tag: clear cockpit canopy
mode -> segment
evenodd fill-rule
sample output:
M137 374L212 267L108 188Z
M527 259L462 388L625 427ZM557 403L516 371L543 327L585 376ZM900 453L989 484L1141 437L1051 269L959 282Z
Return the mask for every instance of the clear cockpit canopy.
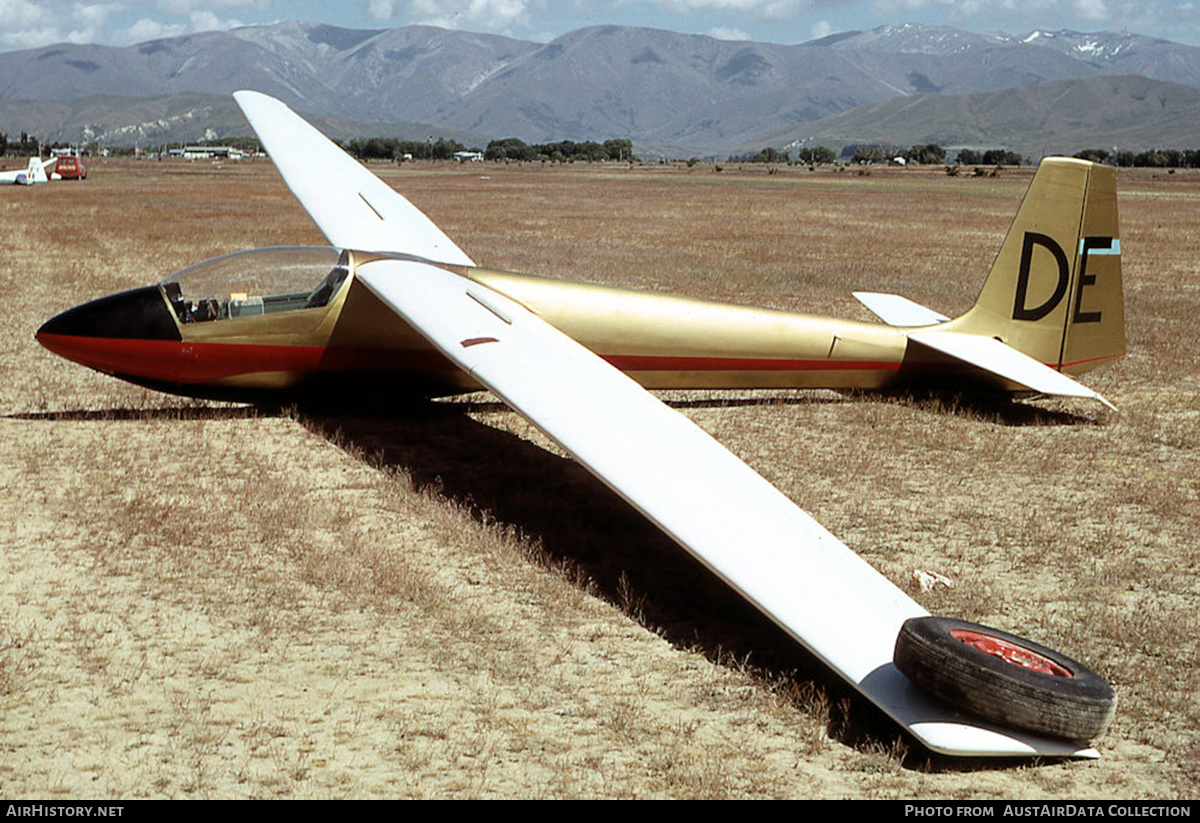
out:
M174 273L161 281L160 285L182 323L204 322L326 306L349 275L349 256L331 247L271 247L233 253L203 261Z

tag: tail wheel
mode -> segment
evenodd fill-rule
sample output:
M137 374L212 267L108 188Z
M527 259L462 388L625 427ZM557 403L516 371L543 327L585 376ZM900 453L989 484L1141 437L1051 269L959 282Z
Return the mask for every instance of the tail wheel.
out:
M1089 740L1103 733L1115 713L1116 699L1113 689L1105 680L1081 663L1031 641L989 627L945 617L924 617L907 619L898 633L893 663L907 678L940 698L982 718L1007 726L1071 740Z

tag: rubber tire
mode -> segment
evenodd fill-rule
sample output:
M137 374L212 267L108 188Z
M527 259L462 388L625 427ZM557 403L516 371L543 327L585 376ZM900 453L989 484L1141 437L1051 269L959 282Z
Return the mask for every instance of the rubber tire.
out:
M904 623L895 642L894 663L910 680L943 700L980 717L1005 726L1074 741L1086 741L1095 738L1107 728L1116 710L1116 695L1107 681L1079 662L1029 640L992 628L951 618L931 617L911 618ZM957 629L975 632L1026 648L1069 670L1073 676L1065 677L1031 670L975 648L951 636L950 631Z

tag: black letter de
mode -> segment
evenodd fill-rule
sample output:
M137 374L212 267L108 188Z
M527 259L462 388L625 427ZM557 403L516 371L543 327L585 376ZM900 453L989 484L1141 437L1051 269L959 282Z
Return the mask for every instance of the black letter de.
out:
M1069 265L1065 254L1061 247L1049 236L1033 232L1025 232L1012 319L1037 321L1046 316L1055 308L1065 295L1069 279ZM1059 277L1057 287L1049 299L1040 306L1029 308L1026 303L1034 244L1040 245L1051 252L1057 262Z

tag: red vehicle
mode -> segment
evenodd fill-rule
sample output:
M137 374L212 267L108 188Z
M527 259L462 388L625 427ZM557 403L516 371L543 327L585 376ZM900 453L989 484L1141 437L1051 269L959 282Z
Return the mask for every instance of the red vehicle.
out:
M68 180L72 179L81 180L86 179L87 172L80 156L58 156L54 174L57 175L57 179Z

